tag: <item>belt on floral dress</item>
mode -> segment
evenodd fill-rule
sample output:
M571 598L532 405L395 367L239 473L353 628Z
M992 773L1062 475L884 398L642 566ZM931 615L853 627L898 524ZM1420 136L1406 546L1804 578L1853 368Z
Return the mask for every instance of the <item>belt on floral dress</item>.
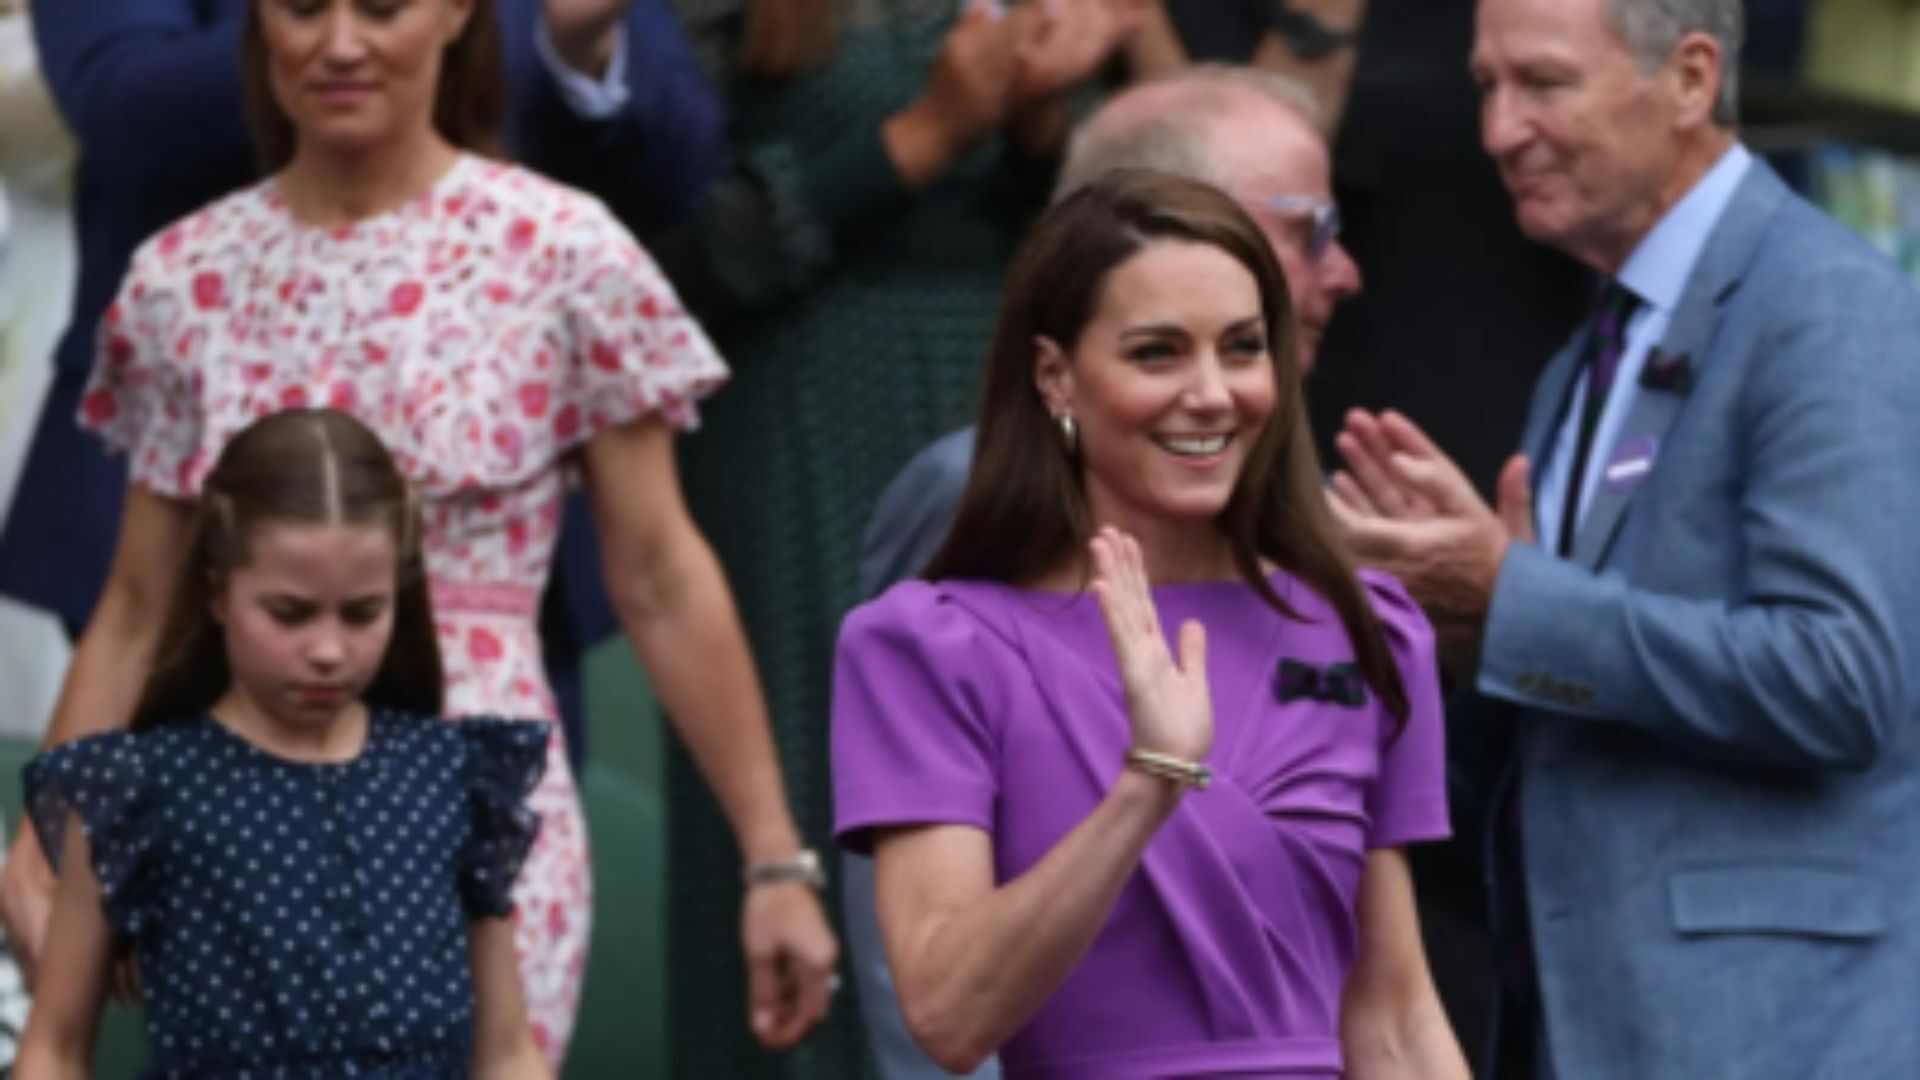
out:
M429 577L429 589L434 610L437 615L455 614L517 616L532 618L538 614L541 596L539 589L514 583L457 581L438 577Z

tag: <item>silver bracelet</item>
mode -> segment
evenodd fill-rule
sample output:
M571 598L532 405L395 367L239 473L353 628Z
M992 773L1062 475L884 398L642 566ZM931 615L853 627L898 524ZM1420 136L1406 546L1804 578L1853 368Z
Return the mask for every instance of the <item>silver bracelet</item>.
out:
M823 862L815 850L804 848L794 854L783 858L763 860L748 863L743 872L744 885L749 889L759 885L793 881L804 883L818 892L824 892L828 884Z

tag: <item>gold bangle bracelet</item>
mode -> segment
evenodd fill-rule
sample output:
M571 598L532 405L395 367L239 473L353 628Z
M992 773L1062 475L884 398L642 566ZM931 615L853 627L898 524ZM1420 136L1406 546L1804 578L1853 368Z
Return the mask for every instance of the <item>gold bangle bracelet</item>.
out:
M1201 789L1207 788L1212 781L1212 772L1209 766L1202 762L1188 760L1136 747L1128 749L1125 760L1127 766L1154 776L1176 781L1185 786Z

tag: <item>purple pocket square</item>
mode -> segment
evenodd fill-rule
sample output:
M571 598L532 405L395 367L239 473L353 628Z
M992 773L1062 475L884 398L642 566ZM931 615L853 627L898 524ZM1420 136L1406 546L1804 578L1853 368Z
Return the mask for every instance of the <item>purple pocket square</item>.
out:
M1645 389L1686 395L1692 389L1693 375L1690 357L1686 353L1670 354L1656 347L1649 352L1638 383Z

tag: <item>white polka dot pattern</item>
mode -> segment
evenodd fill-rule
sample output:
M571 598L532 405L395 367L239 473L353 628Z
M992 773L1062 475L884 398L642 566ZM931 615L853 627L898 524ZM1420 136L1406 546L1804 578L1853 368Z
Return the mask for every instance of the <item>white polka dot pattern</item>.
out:
M152 1076L466 1077L474 1006L466 938L469 917L510 913L509 890L533 842L539 819L526 802L545 765L548 724L477 717L456 723L376 709L363 753L336 765L296 762L268 754L206 717L137 734L113 733L68 743L36 759L25 769L30 811L48 851L57 852L67 815L76 811L89 838L109 923L136 946L146 994Z

